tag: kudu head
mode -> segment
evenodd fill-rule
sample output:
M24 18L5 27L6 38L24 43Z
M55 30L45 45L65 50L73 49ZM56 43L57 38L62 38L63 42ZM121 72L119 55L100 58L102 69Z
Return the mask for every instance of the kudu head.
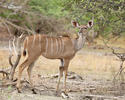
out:
M89 21L88 24L84 25L80 25L78 22L74 21L72 21L72 25L77 28L79 28L79 30L78 35L82 35L87 36L88 30L89 27L90 29L93 25L93 21Z
M84 45L87 37L88 35L88 28L91 28L93 25L93 21L89 21L88 24L84 25L79 25L78 22L74 21L72 21L72 25L75 27L79 28L78 37L74 46L76 50L77 51L81 49Z

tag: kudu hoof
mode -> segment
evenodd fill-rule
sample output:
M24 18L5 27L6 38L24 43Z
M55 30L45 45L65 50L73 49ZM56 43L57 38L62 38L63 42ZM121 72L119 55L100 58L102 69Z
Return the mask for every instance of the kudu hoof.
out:
M65 100L65 98L69 98L69 95L64 91L62 91L61 95Z
M18 93L21 93L21 91L18 87L17 89Z
M36 89L32 89L33 94L37 94L38 93L34 90Z

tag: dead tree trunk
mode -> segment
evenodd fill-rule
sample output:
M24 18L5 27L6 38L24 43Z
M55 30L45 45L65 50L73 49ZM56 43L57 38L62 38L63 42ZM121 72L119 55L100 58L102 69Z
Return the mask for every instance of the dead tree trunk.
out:
M8 76L10 76L9 79L12 80L13 80L14 75L15 71L16 68L18 64L21 57L20 53L19 55L18 53L16 63L11 65L10 75ZM10 60L12 57L11 55L9 58L9 61L12 61Z
M19 63L21 56L21 48L22 34L20 37L16 39L14 38L12 43L12 45L10 40L9 42L9 48L10 52L9 59L9 63L11 66L10 74L9 77L10 75L9 79L12 80L13 80L14 75L15 71L16 68ZM17 57L15 63L12 63L12 58L13 56L12 51L12 47L13 47L15 54Z
M13 80L14 75L15 71L16 68L19 63L21 56L21 42L24 40L25 36L25 35L21 35L21 36L17 38L13 38L15 39L9 41L9 52L10 50L9 58L9 62L10 66L11 66L9 70L6 70L0 69L0 73L2 73L4 77L5 75L7 79L8 76L10 80ZM8 25L9 25L17 29L18 30L22 30L20 31L21 33L22 34L24 32L30 33L34 33L34 32L28 29L26 29L15 24L14 24L11 22L7 20L0 17L0 20L3 25L5 25L9 33L12 34L10 30ZM12 59L14 55L16 55L17 56L15 61L12 62ZM13 54L13 50L14 52L15 54Z
M11 79L9 80L13 81L14 75L16 68L19 63L21 56L21 42L23 39L21 34L21 36L17 38L13 37L15 38L11 41L10 39L9 44L9 63L11 67L9 70L9 73L8 70L0 70L0 73L2 73L4 78L5 76L7 80L8 79ZM15 55L17 56L15 62L12 62L12 57ZM13 50L14 52L15 54L13 54Z

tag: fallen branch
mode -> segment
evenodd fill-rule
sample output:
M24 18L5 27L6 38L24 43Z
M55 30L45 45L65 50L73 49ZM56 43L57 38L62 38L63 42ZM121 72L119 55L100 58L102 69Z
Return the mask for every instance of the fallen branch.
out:
M116 100L114 99L118 100L119 98L118 97L110 96L97 95L85 95L84 97L83 95L83 100L85 99L89 100L87 99L91 100L94 100L94 98L97 99L97 98L101 100L106 99Z
M67 79L72 79L83 80L83 78L79 75L73 72L68 72L67 77L69 78ZM44 76L38 75L38 77L43 78L41 79L46 78L58 78L59 74L57 73L58 74L53 74L49 76Z
M0 86L3 86L1 87L6 86L4 87L9 86L11 85L12 86L16 86L17 82L16 81L6 80L5 81L4 80ZM21 80L21 83L25 83L29 84L30 83L26 80Z
M3 77L4 79L6 75L6 79L9 79L9 73L7 71L1 70L0 69L0 73L4 74L3 75Z

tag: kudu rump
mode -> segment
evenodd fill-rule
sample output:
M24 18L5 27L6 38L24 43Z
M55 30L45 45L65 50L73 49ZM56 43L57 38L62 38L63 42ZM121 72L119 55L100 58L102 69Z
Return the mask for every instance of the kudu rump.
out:
M79 38L71 38L67 36L54 37L41 34L32 35L27 37L26 38L24 41L24 47L23 56L27 56L26 60L19 66L18 77L17 86L18 92L22 92L20 91L21 83L20 85L21 77L22 73L25 68L28 67L27 70L30 84L33 86L33 84L31 80L31 72L34 65L34 63L40 55L41 55L49 59L60 59L61 63L61 65L59 67L59 76L57 85L57 89L56 89L58 92L61 77L63 76L63 72L64 74L64 88L66 93L66 81L68 68L70 60L75 56L76 52L80 50L83 46L85 42L86 38L88 32L87 29L92 27L93 25L93 21L89 21L87 25L79 25L77 22L73 21L72 24L75 27L79 28L78 37Z

